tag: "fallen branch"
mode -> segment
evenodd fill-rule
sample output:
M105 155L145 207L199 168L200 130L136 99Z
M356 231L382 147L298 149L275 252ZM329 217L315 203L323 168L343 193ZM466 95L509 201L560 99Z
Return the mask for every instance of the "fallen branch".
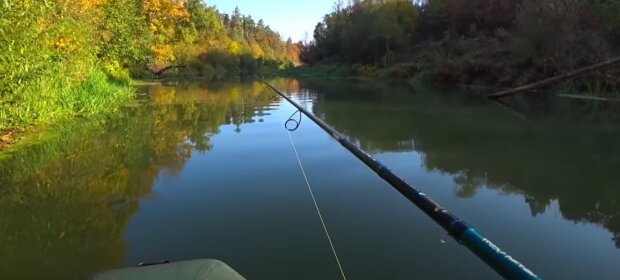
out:
M157 71L149 69L148 70L153 74L159 79L160 79L163 77L164 73L170 70L175 69L184 68L187 66L183 65L172 65L163 68Z
M557 76L537 82L511 89L502 91L490 95L487 97L495 99L518 94L555 83L571 78L590 72L596 70L609 66L620 62L620 56L606 61L586 67L578 69L562 75Z

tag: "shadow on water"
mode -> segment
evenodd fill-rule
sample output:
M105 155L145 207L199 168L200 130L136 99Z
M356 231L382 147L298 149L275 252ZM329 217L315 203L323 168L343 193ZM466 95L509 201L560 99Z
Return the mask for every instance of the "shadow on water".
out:
M12 150L0 164L0 279L84 279L94 272L119 266L128 250L123 235L129 219L138 209L139 199L150 196L154 181L159 173L165 170L174 173L180 172L192 153L209 151L212 147L210 137L218 133L220 125L251 123L268 114L275 98L259 84L255 82L207 86L197 83L171 86L157 85L145 88L145 105L129 106L110 116L86 120L81 119L58 125L51 129L41 141Z
M556 200L564 218L580 223L593 223L601 225L613 233L615 246L620 248L620 150L620 127L613 124L560 120L556 116L544 116L539 113L532 119L526 120L514 116L511 112L482 100L472 99L462 95L441 94L434 90L422 89L414 92L385 85L342 84L338 86L323 84L319 81L304 81L301 86L310 89L308 93L321 92L314 106L315 114L323 116L327 122L356 140L365 150L375 153L406 151L415 151L421 154L426 169L451 175L457 187L456 194L461 197L474 197L479 188L487 188L510 194L521 194L530 207L532 216L543 214ZM557 107L568 108L567 103Z

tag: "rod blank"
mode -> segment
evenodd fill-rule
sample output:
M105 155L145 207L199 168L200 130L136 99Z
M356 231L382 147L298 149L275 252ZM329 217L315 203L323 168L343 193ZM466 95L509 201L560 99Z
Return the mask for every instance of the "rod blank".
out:
M468 225L435 202L423 193L416 189L394 173L383 164L356 145L350 141L345 136L311 113L299 104L264 80L260 79L264 84L290 103L314 122L370 168L437 223L449 233L452 237L471 251L499 274L506 279L527 280L537 280L541 279L534 273L491 242L478 233L474 228Z

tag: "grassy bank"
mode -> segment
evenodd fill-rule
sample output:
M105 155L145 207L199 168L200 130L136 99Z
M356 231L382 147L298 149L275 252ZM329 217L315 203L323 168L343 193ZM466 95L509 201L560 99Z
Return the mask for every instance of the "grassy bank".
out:
M23 136L25 131L33 130L35 127L56 122L64 118L79 116L86 116L114 111L122 104L133 98L135 91L130 87L128 82L117 78L112 78L99 68L94 68L82 81L73 82L60 75L45 75L31 81L14 94L8 96L0 101L0 150L14 143Z

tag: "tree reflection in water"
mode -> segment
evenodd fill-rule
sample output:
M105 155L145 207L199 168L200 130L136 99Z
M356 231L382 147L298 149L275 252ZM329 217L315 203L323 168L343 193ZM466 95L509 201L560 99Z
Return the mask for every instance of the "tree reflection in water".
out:
M54 127L39 141L20 147L9 153L8 158L0 162L0 279L67 279L68 274L74 279L84 279L93 272L119 267L128 248L123 239L124 231L129 219L138 209L139 199L150 196L152 186L162 169L178 174L194 152L208 152L214 146L209 139L219 132L219 126L233 123L241 133L241 124L254 122L256 118L268 114L269 107L274 101L274 96L258 83L207 85L196 83L172 86L156 85L145 88L147 99L140 106L128 106L111 116L71 121Z
M356 140L365 149L373 153L412 151L420 153L426 169L452 175L456 186L455 195L467 198L475 196L479 188L494 189L502 193L521 194L529 205L533 216L543 213L556 201L564 218L577 222L595 223L603 226L613 233L616 247L620 248L620 187L620 128L614 124L560 120L545 116L536 116L531 120L522 120L494 105L462 95L446 95L430 90L395 89L391 86L373 84L306 81L301 86L309 94L319 94L313 107L315 114L324 116L327 122Z

